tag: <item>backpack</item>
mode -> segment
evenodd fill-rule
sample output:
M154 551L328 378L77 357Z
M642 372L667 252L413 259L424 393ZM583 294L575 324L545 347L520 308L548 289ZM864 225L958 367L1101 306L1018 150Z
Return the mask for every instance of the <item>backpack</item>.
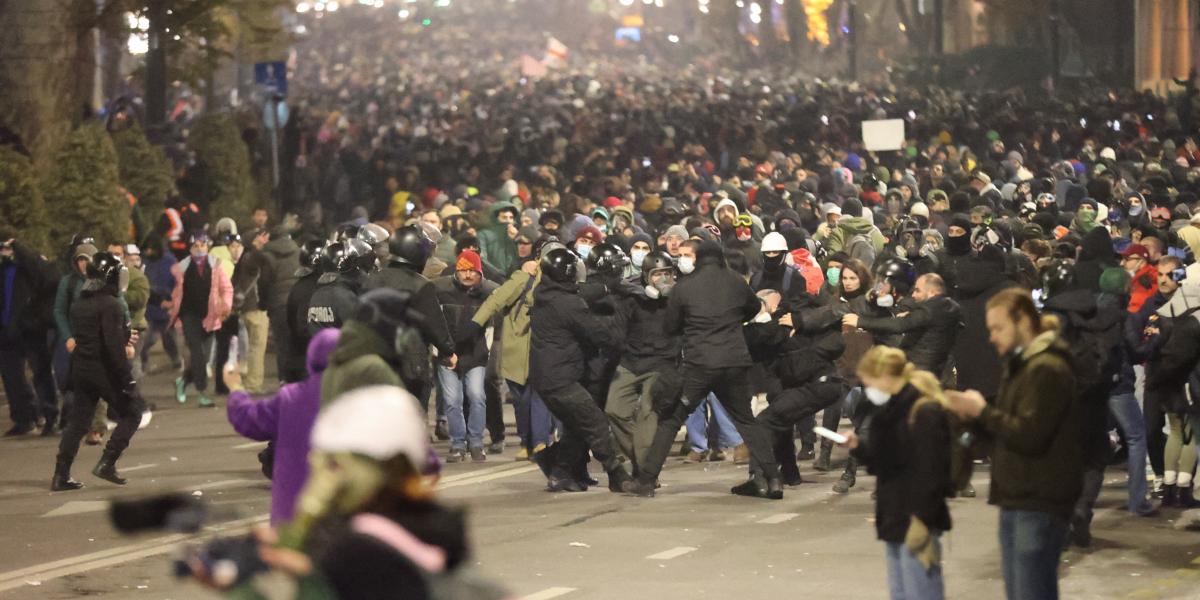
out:
M1075 377L1080 399L1101 398L1107 399L1108 395L1120 374L1119 354L1116 349L1122 343L1122 328L1118 327L1103 330L1093 328L1076 326L1067 319L1063 319L1063 337L1068 343L1067 361Z
M947 410L932 398L922 397L916 401L910 409L907 421L911 428L918 410L928 404L932 403L944 414L950 431L949 466L947 481L947 489L943 490L944 497L951 498L957 496L958 492L970 483L974 462L969 436L964 435L968 430L965 424L953 413Z
M845 247L846 252L850 258L861 260L867 266L872 266L876 255L875 247L869 235L862 232L851 237Z

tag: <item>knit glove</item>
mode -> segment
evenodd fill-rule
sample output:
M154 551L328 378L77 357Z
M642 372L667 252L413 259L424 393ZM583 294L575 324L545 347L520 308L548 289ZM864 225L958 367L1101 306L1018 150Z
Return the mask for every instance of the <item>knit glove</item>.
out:
M926 525L916 516L912 516L905 538L905 546L917 559L927 571L939 566L941 558L940 551Z

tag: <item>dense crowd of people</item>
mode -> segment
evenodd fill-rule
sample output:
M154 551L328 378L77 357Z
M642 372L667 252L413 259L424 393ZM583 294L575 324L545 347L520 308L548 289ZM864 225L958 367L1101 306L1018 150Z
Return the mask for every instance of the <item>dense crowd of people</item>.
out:
M1125 455L1130 514L1154 518L1161 508L1194 507L1200 352L1200 162L1188 91L1178 105L1132 92L1105 92L1074 100L940 89L824 83L767 68L735 72L714 64L675 69L592 48L538 79L521 73L519 56L540 51L542 41L492 26L509 16L486 11L394 35L361 7L314 19L296 54L297 115L285 132L284 217L265 206L240 225L180 195L142 240L94 240L82 231L57 261L37 256L14 231L0 232L0 361L15 434L63 435L51 489L78 489L69 472L81 442L102 443L106 416L117 422L93 475L122 485L116 466L146 410L137 383L155 369L175 369L177 401L207 407L226 394L230 423L244 436L273 442L261 458L273 483L271 516L284 547L310 551L302 579L334 596L361 597L361 568L387 568L396 575L371 580L385 590L453 572L462 565L461 516L434 503L428 486L441 463L494 460L509 450L541 467L551 492L581 492L600 484L588 471L594 459L612 492L653 498L680 428L687 428L684 463L731 460L750 466L733 494L777 500L803 480L800 463L830 472L836 444L851 449L833 491L845 495L857 487L861 467L875 477L876 529L886 548L892 598L942 598L939 537L952 527L947 497L973 497L971 465L988 460L1009 599L1057 598L1057 564L1064 547L1091 545L1090 524L1106 466ZM879 117L905 119L907 143L897 152L864 151L858 124ZM411 533L444 560L384 543L397 529ZM341 533L321 531L330 513L357 515ZM514 404L518 441L506 440L503 404ZM274 392L263 364L272 344L281 388ZM160 340L170 365L152 365L150 351ZM449 441L448 454L436 456L429 437ZM472 598L496 593L480 584Z

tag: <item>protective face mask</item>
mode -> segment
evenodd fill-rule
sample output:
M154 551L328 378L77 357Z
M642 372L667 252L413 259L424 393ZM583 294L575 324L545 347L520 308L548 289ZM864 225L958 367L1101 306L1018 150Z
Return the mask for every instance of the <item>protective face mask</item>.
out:
M1134 206L1130 206L1128 212L1130 216L1138 216L1144 212L1144 206L1140 205L1136 205Z
M631 253L631 258L632 266L640 268L642 263L648 254L648 251L640 250L633 250Z
M947 248L950 253L954 255L963 255L970 252L970 235L963 235L961 236L951 236L947 238Z
M890 295L881 295L877 296L876 301L877 306L884 308L890 308L894 306L895 300L893 296L889 294Z
M576 245L576 251L581 258L587 258L590 254L592 247L588 245Z
M891 396L882 390L871 386L864 387L864 393L866 397L874 406L878 407L882 406L888 402Z
M753 319L753 323L761 324L765 324L771 322L771 316L769 313L761 312Z
M737 240L745 242L745 241L749 241L752 237L752 232L747 228L742 228L740 227L736 229L735 233Z
M838 286L840 282L841 269L835 267L831 267L826 270L826 278L829 284L834 287Z
M198 252L193 250L190 254L194 261L202 261L206 259L207 253Z
M686 274L691 274L695 269L695 259L691 257L680 257L678 261L678 267L681 273Z
M658 289L653 285L647 285L643 288L648 298L653 299L657 299L660 297L660 293Z

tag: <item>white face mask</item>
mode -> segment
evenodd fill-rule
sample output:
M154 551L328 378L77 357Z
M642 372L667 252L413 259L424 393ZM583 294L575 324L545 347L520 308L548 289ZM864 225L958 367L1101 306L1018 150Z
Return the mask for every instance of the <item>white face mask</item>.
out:
M864 388L864 393L866 397L871 403L877 407L882 406L888 402L891 396L891 395L878 388L868 386Z
M753 319L753 323L762 324L770 323L772 319L771 314L763 312L761 312Z
M653 299L657 299L660 297L660 293L658 289L653 285L647 285L643 288L648 298Z
M695 259L692 257L687 257L685 256L678 259L678 267L680 272L684 274L691 274L695 269Z
M631 262L633 267L640 268L642 263L648 254L648 251L642 250L632 250L631 253Z
M888 308L893 307L895 303L895 299L892 295L888 294L889 295L879 295L876 299L876 303L878 307L884 308Z

